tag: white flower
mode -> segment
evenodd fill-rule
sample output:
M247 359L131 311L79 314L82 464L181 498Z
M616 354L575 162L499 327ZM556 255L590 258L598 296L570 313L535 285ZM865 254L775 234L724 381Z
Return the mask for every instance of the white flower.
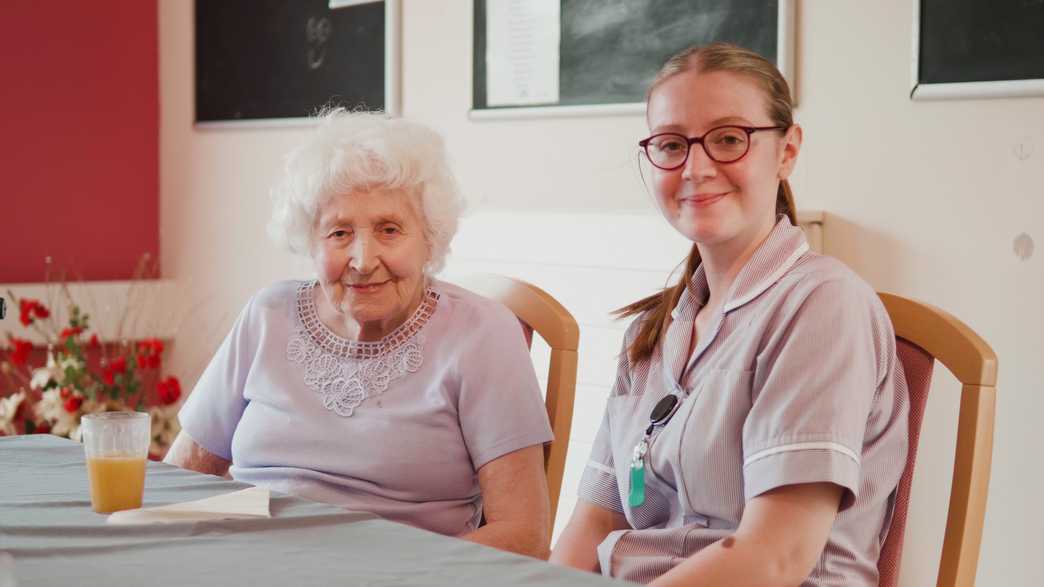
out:
M43 389L52 378L51 372L45 368L38 368L33 371L30 383L30 387L34 389Z
M77 370L81 369L84 365L82 361L71 355L65 355L60 362L58 374L64 374L67 369L71 368Z
M31 388L36 389L43 389L50 380L60 381L60 373L56 362L53 353L48 353L47 363L46 367L38 368L33 371L30 384Z
M37 416L42 419L49 421L55 420L60 416L60 412L64 411L63 402L60 396L60 392L56 387L43 392L40 400L36 403L35 410Z
M0 398L0 433L7 435L13 435L17 433L14 424L14 419L22 402L26 399L26 395L24 391L20 391L5 398Z
M38 417L47 421L51 424L51 433L60 436L65 436L75 440L79 439L80 412L71 413L65 410L64 401L61 397L59 389L55 388L43 392L41 400L36 404L35 410Z

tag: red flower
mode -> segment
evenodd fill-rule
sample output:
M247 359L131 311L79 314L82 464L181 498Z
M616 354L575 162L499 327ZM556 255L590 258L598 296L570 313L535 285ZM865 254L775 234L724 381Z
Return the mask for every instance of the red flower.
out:
M102 377L105 384L110 385L115 385L115 375L125 373L126 371L126 358L123 356L119 356L114 359L107 365L103 368Z
M74 327L69 327L64 329L60 332L59 337L64 345L66 340L71 337L77 337L83 332L83 328L76 326Z
M138 354L136 357L137 366L141 369L150 368L160 368L160 359L158 355L152 355Z
M160 368L160 356L164 350L164 346L162 341L158 339L146 339L138 343L136 360L139 368Z
M16 366L26 366L33 344L29 341L10 336L11 348L9 352L11 362Z
M60 398L63 400L67 400L71 397L72 393L71 389L67 387L62 387L59 392Z
M66 411L70 413L74 413L78 411L83 402L83 397L79 395L70 395L64 402L63 406Z
M37 300L29 299L23 299L19 301L20 321L24 326L29 326L36 318L47 319L50 315L50 311Z
M15 421L26 421L31 419L33 409L30 402L24 399L19 405L15 412L13 419Z
M20 321L23 326L28 326L33 322L32 311L33 306L32 304L32 300L23 299L19 301Z
M35 433L41 434L45 434L51 432L51 426L49 422L44 421L36 424Z
M181 388L180 383L175 376L170 376L157 383L157 390L160 401L163 405L169 405L177 402L181 395Z

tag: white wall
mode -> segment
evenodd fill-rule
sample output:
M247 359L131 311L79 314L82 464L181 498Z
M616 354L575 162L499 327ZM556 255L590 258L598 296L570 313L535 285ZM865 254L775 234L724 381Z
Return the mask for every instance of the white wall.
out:
M1042 350L1044 346L1044 202L1044 98L915 103L908 100L912 0L863 1L800 2L798 21L798 120L804 125L806 141L794 183L800 207L827 211L824 248L858 270L875 287L926 300L961 317L992 344L1001 361L993 474L979 576L982 585L1044 585L1040 526L1044 524L1044 473L1034 449L1040 445L1037 418L1044 413ZM264 238L268 189L280 169L282 153L304 135L301 129L192 130L192 3L185 0L159 0L161 77L161 255L164 274L183 287L183 303L197 309L179 332L172 365L191 382L250 292L277 278L307 275L307 267L274 249ZM469 122L471 0L403 0L403 104L405 113L444 131L462 184L481 209L556 212L647 212L651 206L636 173L634 142L646 131L641 116ZM924 433L902 581L905 586L931 584L937 559L949 477L947 457L952 448L956 404L951 381L931 399ZM1038 242L1038 252L1025 262L1013 255L1013 238L1026 232ZM570 243L570 231L533 230L532 238ZM1030 159L1018 160L1012 150L1021 141L1034 150ZM576 136L600 148L576 149ZM665 265L665 259L649 260L650 268Z

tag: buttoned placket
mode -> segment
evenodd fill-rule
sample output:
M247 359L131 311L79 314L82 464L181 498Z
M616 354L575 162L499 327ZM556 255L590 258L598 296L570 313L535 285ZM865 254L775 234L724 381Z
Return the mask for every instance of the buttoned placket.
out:
M689 315L693 318L701 306L698 302L690 301L692 297L683 297L676 309L671 312L672 321L668 326L667 335L661 348L661 369L664 380L667 384L664 388L679 397L679 402L689 401L689 391L682 383L686 374L690 372L700 355L707 349L718 333L723 318L719 316L711 335L704 341L699 341L690 361L686 354L691 343L693 323ZM656 485L668 487L674 493L678 489L669 483L655 470L652 454L663 429L669 422L654 428L649 438L646 457L649 474L650 487ZM658 402L663 396L655 398ZM677 318L684 315L685 319ZM642 427L647 425L643 422Z
M744 306L768 288L808 250L807 243L801 243L791 255L772 273L759 280L741 297L737 299L737 281L730 290L707 336L700 337L692 353L687 356L694 334L695 317L704 306L698 299L700 286L706 287L702 267L698 268L688 286L679 299L677 306L670 312L671 322L668 326L661 350L661 375L664 382L664 388L677 395L682 402L695 402L695 398L690 396L694 390L700 389L698 382L690 381L700 359L720 334L726 317L733 311ZM652 454L655 440L659 437L656 430L649 443L649 472L661 483L665 483L654 469ZM707 518L690 511L684 511L685 520L699 521ZM689 510L690 506L685 505L683 509Z
M682 295L675 309L671 311L672 322L668 327L662 350L662 375L667 388L684 400L688 397L691 391L685 384L700 358L718 336L725 316L724 310L718 314L709 335L699 339L691 355L687 355L694 332L694 323L696 316L704 305L694 299L693 284L704 277L700 275L694 277ZM696 271L702 272L702 267Z

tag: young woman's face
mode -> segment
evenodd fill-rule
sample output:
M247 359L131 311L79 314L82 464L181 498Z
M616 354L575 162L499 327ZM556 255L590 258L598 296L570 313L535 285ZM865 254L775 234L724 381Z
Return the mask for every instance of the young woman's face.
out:
M313 254L322 293L317 303L331 315L338 315L344 320L348 334L367 341L381 338L407 319L420 302L425 284L424 267L430 257L430 248L424 233L425 223L405 193L374 190L335 196L322 206L315 228Z
M800 128L795 125L789 131L777 130L760 131L749 135L749 151L739 160L729 163L714 162L700 145L694 143L684 165L678 169L666 171L652 166L653 190L662 213L675 229L707 250L715 249L743 251L754 241L760 242L775 224L775 203L779 182L790 174L800 146ZM668 132L690 137L702 136L710 130L723 125L750 127L776 126L768 114L767 97L756 83L744 76L724 71L705 73L688 71L670 77L654 89L647 104L647 117L651 135Z

